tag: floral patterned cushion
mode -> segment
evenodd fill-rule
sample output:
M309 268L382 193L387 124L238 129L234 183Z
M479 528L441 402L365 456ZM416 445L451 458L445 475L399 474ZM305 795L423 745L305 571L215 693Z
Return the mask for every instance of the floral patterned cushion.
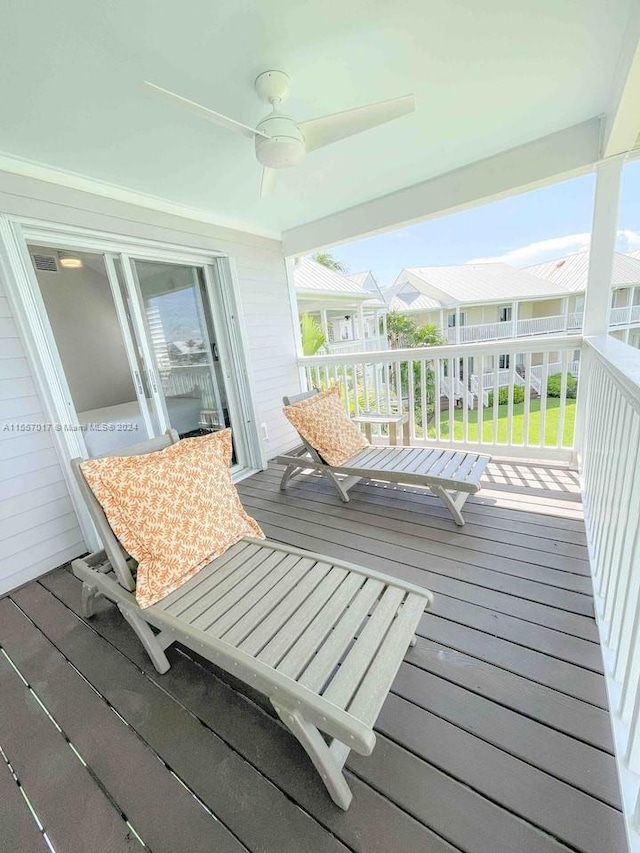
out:
M245 512L231 478L229 467L232 450L230 429L197 438L185 439L160 451L139 456L95 458L82 463L81 470L104 511L114 533L128 553L137 561L136 598L141 608L151 606L182 585L200 569L246 535L265 538L258 524Z
M329 465L340 465L361 450L368 446L368 442L358 427L350 420L341 403L339 387L335 385L330 388L307 399L288 406L284 408L285 415L298 431Z

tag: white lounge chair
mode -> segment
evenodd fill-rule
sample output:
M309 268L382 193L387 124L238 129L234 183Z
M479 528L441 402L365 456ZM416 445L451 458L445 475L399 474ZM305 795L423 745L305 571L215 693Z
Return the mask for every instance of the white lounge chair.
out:
M158 672L163 673L171 667L164 650L177 641L267 695L279 717L309 754L334 802L345 810L353 797L341 771L351 749L365 755L372 753L376 741L373 726L409 645L415 644L415 630L424 610L434 601L429 591L368 569L262 539L245 538L201 570L185 584L158 603L141 610L135 598L134 564L118 541L80 469L80 458L71 464L105 549L72 562L73 573L82 581L83 615L94 616L96 596L102 596L114 602L143 644ZM125 451L120 456L158 451L179 439L173 432Z
M281 482L281 489L285 490L290 479L309 469L316 470L329 479L343 501L349 502L348 490L363 478L428 487L444 503L458 526L464 526L462 508L470 495L480 490L480 480L490 459L488 455L438 448L421 448L376 446L372 445L360 451L340 465L329 465L306 439L300 435L303 446L299 451L276 457L275 461L286 466ZM314 390L283 399L285 407L313 396L319 392Z

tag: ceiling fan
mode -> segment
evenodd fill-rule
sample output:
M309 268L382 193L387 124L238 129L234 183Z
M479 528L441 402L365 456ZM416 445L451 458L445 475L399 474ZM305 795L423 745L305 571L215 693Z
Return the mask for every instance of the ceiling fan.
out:
M255 129L148 81L144 84L155 92L181 104L225 128L255 141L255 154L263 169L260 196L264 197L274 190L277 179L277 170L296 165L302 161L306 153L367 130L412 112L415 108L415 95L408 95L297 123L279 110L290 94L290 78L283 71L271 70L262 73L255 80L255 89L259 99L271 105L272 111L260 121Z

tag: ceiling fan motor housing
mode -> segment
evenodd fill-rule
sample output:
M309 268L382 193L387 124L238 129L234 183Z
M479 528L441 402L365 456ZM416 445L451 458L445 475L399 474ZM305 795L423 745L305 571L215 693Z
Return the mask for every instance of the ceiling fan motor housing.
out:
M255 142L256 157L261 164L266 167L276 169L291 167L301 162L305 155L305 145L304 138L293 119L276 113L272 113L260 122L256 129L268 135L268 139L256 135Z

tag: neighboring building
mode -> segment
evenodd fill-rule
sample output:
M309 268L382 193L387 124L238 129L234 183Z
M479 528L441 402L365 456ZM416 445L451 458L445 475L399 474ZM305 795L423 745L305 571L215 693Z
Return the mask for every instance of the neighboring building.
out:
M489 340L579 329L579 323L571 316L575 309L575 296L566 289L537 276L504 263L483 263L452 266L438 266L403 269L388 293L389 310L412 315L417 322L434 324L442 328L444 336L452 343Z
M612 302L610 318L610 335L640 349L640 252L625 254L617 252L614 257L612 280ZM574 295L575 303L574 309L580 317L580 326L585 291L587 286L589 257L588 251L584 251L526 268L527 272L545 279L569 291Z
M439 326L450 343L494 340L502 338L581 332L585 292L588 273L588 252L584 251L521 270L504 263L469 264L454 266L440 266L403 269L387 295L389 310L410 315L419 323L431 323ZM616 252L612 281L612 308L610 323L612 336L640 348L640 253L631 256Z
M309 258L303 257L296 259L294 266L294 281L299 315L309 314L317 321L325 336L328 352L353 352L386 348L386 305L374 276L369 271L351 275L341 274Z

